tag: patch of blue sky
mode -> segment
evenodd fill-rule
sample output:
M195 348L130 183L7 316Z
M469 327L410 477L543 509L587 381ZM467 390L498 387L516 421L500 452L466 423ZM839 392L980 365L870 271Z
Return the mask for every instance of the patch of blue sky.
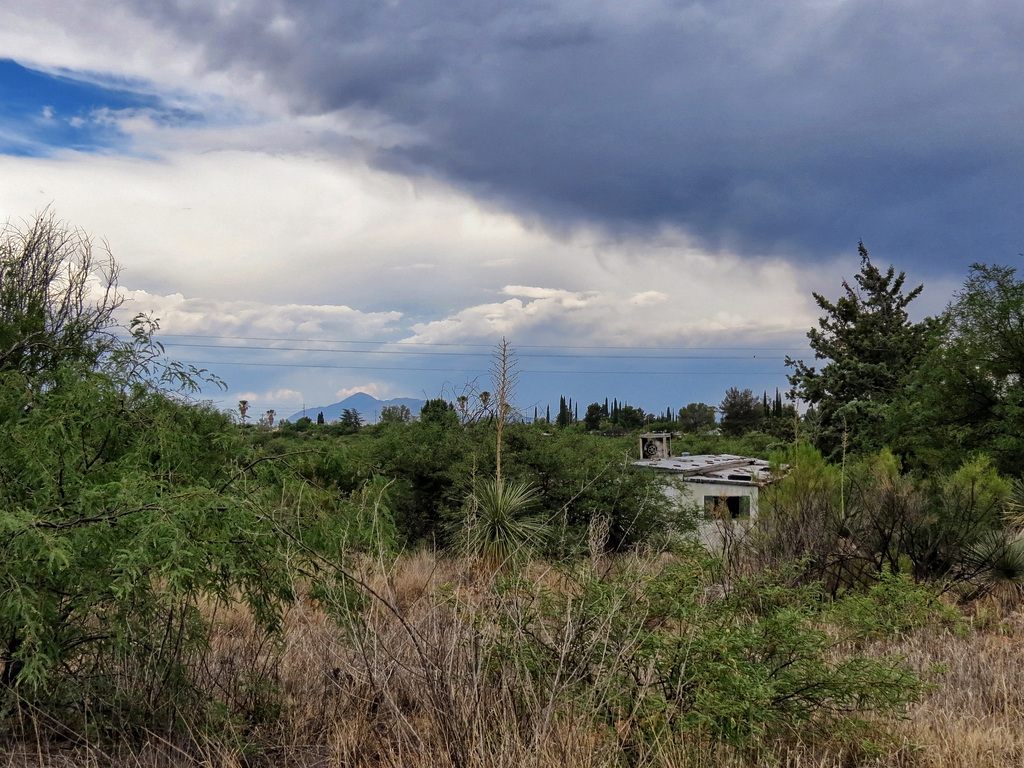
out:
M0 59L0 154L45 157L65 148L83 152L131 152L131 136L122 127L124 120L143 115L157 125L171 126L200 121L203 116L178 104L169 104L159 97L145 91L142 83L100 78L90 74L77 75L73 72L49 73L27 68L10 59Z

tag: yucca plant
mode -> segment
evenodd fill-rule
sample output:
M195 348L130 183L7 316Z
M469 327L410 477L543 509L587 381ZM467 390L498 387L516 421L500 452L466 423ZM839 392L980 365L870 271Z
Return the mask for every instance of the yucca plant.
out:
M1003 503L1002 514L1006 527L1000 530L993 530L981 535L975 542L966 548L963 559L963 568L974 576L968 580L974 588L969 597L991 594L1003 602L1016 603L1024 596L1024 481L1018 480L1014 481Z
M990 531L983 535L967 549L964 559L965 567L974 570L976 575L971 581L976 589L974 595L993 594L1002 601L1016 603L1024 592L1024 536L1006 531Z
M465 521L463 545L467 554L478 559L489 570L496 571L507 567L543 538L546 531L545 521L529 513L538 498L538 489L527 482L506 482L495 478L481 481L468 500L468 514Z
M1005 518L1009 524L1020 530L1024 530L1024 480L1018 479L1013 482L1010 495L1005 504L1004 513Z

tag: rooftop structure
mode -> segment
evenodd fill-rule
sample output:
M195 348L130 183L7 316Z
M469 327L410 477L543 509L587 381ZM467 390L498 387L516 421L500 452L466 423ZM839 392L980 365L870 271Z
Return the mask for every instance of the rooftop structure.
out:
M770 463L764 460L728 454L700 455L682 454L678 456L671 455L671 433L647 433L640 437L640 451L642 458L634 463L641 467L647 467L675 475L681 480L679 491L698 503L702 503L709 515L722 515L726 509L732 518L756 516L759 488L771 480Z
M701 455L692 455L685 453L681 455L639 460L635 464L678 474L695 482L720 483L736 483L763 484L770 479L770 466L768 461L727 454Z

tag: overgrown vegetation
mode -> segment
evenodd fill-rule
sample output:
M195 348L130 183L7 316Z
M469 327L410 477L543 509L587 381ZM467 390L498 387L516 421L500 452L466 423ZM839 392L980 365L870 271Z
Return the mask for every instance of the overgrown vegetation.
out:
M164 359L156 321L141 316L115 335L116 264L93 257L89 239L47 215L22 228L5 228L0 257L0 753L10 765L68 759L100 764L488 765L943 765L921 736L938 728L902 721L947 693L938 663L947 663L961 686L970 676L943 654L973 642L993 647L1012 633L1024 575L1020 488L999 472L1016 465L1019 373L1013 366L1020 290L1011 270L978 266L943 320L909 325L901 277L875 269L862 251L862 275L840 303L818 300L831 317L812 339L828 362L820 373L798 364L795 384L817 405L817 420L800 418L793 407L736 389L725 436L709 429L710 406L691 404L678 413L693 429L683 438L689 450L773 456L779 477L763 489L760 516L753 522L718 521L717 550L695 544L696 511L671 504L657 475L634 467L634 440L601 434L602 426L654 426L630 405L592 403L582 423L566 401L555 426L515 418L515 353L504 339L496 349L490 390L430 401L417 420L397 411L377 425L364 425L355 412L339 425L247 418L248 401L239 402L240 424L188 397L209 374ZM973 405L939 420L937 399L951 387L970 386ZM961 447L938 458L925 433L940 422ZM992 712L1020 715L1021 702L1007 689ZM887 361L911 348L919 353L892 370Z

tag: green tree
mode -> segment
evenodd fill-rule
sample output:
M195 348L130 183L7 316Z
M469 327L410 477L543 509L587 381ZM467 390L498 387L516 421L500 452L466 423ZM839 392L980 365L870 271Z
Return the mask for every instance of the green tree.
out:
M475 463L473 442L479 425L461 425L456 405L441 397L429 400L422 406L419 419L402 429L385 429L376 434L373 439L350 446L350 463L372 467L372 472L395 481L391 494L391 507L399 535L409 542L428 542L440 545L449 543L449 522L458 517L471 484L467 479L473 472Z
M1011 484L999 476L985 456L971 458L951 473L935 473L926 480L901 471L900 460L887 449L840 464L828 463L814 447L801 440L773 458L774 462L789 466L785 476L763 488L757 528L750 541L762 566L791 569L834 593L881 579L885 573L907 573L920 580L940 579L947 584L972 581L993 564L979 555L978 545L1000 531L1002 510L1011 493Z
M114 313L123 301L117 287L118 266L106 249L100 254L95 253L90 238L83 232L59 220L51 213L45 212L20 228L7 222L0 231L0 370L15 370L27 375L35 386L43 386L46 381L39 374L55 370L59 364L69 362L95 365L116 343Z
M678 410L678 421L682 430L686 432L697 433L713 428L715 424L716 407L703 403L691 403Z
M917 375L907 388L893 423L894 442L925 466L948 469L977 451L989 454L1001 471L1016 476L1024 464L1024 281L1017 279L1014 268L973 264L964 285L945 312L942 340L924 357Z
M891 404L918 368L923 355L936 344L941 323L930 318L916 323L910 321L906 307L924 290L922 285L904 294L905 273L896 274L892 265L884 273L872 263L867 250L861 242L859 249L861 268L855 279L855 286L843 280L844 294L834 303L817 293L813 294L818 305L825 313L807 335L816 360L826 361L820 370L787 356L785 364L795 370L788 377L792 387L790 395L814 406L818 415L816 443L826 456L837 459L844 449L868 454L885 445Z
M150 334L154 324L135 321L129 341L109 350L100 368L80 359L58 360L44 371L0 370L0 682L5 690L56 718L74 717L74 707L85 703L92 723L171 723L182 706L202 708L202 698L193 696L186 667L207 637L199 603L243 601L264 629L273 630L290 587L284 563L278 557L278 531L253 474L240 474L246 454L226 415L167 395L156 383L176 380L183 387L197 386L188 369L164 363Z
M382 407L380 417L380 424L404 424L412 421L412 416L411 411L407 405L387 405Z
M731 435L741 435L757 429L761 422L763 415L762 405L750 389L739 390L736 386L728 389L719 409L721 416L721 427L724 432Z
M616 410L616 414L611 420L626 430L639 429L643 427L646 415L642 408L635 407L627 404L619 406Z
M572 424L571 400L567 402L566 398L564 396L560 396L559 411L556 420L556 426L565 427Z
M599 429L603 414L603 409L601 405L595 402L588 406L583 419L586 429L593 431Z
M419 420L424 423L433 423L451 427L458 425L458 418L455 406L443 398L436 398L427 401L421 408Z
M253 453L227 415L186 400L202 383L203 372L164 360L154 322L137 316L123 341L112 335L113 266L98 305L89 295L81 262L53 261L55 251L71 259L77 253L55 249L44 236L42 245L22 246L19 263L3 262L4 363L0 364L0 727L13 712L31 712L42 721L90 739L99 728L161 729L174 725L185 711L213 716L220 706L194 688L194 669L208 643L209 627L201 606L242 604L267 636L276 631L298 567L315 542L339 542L334 523L343 518L315 488L299 489L300 480ZM65 235L47 218L27 235ZM290 563L286 541L303 543ZM295 509L282 510L281 498L294 499ZM8 236L4 259L12 253Z
M766 414L760 426L760 430L779 439L791 442L797 439L797 431L800 420L795 406L791 403L783 403L781 394L777 388L774 399L770 402L766 410Z
M356 431L363 426L363 421L362 417L356 409L344 408L341 415L340 423Z

